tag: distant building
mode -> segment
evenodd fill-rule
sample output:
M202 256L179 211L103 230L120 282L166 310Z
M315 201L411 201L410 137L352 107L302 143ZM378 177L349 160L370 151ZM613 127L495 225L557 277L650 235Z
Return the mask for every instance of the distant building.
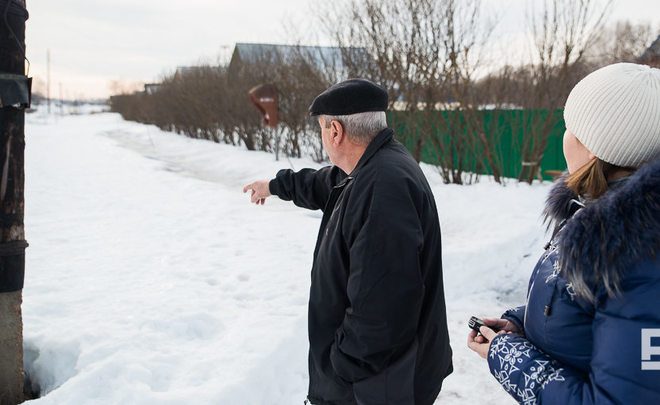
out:
M345 78L351 69L345 64L344 60L351 60L357 65L367 66L374 63L365 48L288 45L249 43L237 43L232 54L228 69L230 75L239 72L243 66L259 64L261 65L276 64L290 65L302 62L306 63L322 72L328 73L338 78Z
M193 73L202 69L202 67L200 66L178 66L176 69L175 73L175 77L178 77L184 74L188 74Z
M637 62L642 64L646 64L660 69L660 34L656 39L646 51L638 58Z
M154 94L157 91L160 86L160 84L158 83L145 83L144 88L144 93L148 95Z
M180 78L183 75L187 75L200 74L200 75L211 70L216 70L221 68L218 66L201 65L199 66L178 66L175 71L174 78L175 80Z

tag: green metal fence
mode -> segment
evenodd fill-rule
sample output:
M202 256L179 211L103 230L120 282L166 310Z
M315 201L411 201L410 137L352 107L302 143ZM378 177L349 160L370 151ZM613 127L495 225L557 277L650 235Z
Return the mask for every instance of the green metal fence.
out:
M503 177L517 178L523 168L523 150L531 148L531 144L524 142L534 140L534 132L548 130L549 134L541 162L541 169L544 179L553 179L545 172L549 170L566 170L566 165L563 157L562 140L565 129L561 110L550 111L546 110L483 110L477 112L477 121L481 124L476 128L468 129L464 117L464 113L459 111L436 111L430 116L420 113L416 120L415 128L411 128L410 114L405 112L390 112L388 117L390 124L395 130L397 138L413 153L420 133L425 132L424 144L421 151L421 161L436 165L441 164L437 144L450 145L450 139L454 137L455 147L445 148L444 154L454 153L454 161L458 161L457 153L462 153L463 171L485 174L492 174L486 161L483 145L478 140L478 134L468 132L479 131L484 134L491 147L492 156ZM473 142L469 148L461 148L458 142Z

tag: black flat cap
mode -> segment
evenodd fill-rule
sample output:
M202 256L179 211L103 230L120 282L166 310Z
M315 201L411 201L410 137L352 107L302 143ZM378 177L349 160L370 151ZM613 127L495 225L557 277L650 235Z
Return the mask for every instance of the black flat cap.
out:
M332 86L316 97L309 108L310 115L314 116L319 115L349 115L363 112L382 111L386 111L388 104L388 95L386 90L382 87L370 81L363 79L349 79Z

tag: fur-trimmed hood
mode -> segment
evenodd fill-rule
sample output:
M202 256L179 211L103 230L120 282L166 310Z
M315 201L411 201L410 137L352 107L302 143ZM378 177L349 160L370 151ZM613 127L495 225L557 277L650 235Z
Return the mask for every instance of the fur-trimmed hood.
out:
M546 203L545 215L556 224L570 218L557 235L554 242L557 246L563 275L572 283L577 294L593 302L596 291L604 287L611 296L618 290L620 280L626 270L642 261L658 257L660 250L660 158L639 168L624 182L597 199L586 203L585 207L576 211L579 206L576 202L578 198L566 185L565 177L562 177L552 189Z

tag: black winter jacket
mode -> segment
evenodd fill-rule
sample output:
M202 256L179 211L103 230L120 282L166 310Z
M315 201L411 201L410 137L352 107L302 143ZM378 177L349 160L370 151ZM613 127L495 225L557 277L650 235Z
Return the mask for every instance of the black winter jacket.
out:
M393 130L385 129L371 142L352 173L348 176L336 166L316 170L304 169L298 172L283 169L269 184L270 192L303 208L323 210L323 217L314 254L311 282L308 323L310 347L309 360L309 400L316 405L391 404L432 404L440 391L442 381L452 370L443 288L441 253L441 237L437 210L431 190L419 166L402 145L393 139Z

